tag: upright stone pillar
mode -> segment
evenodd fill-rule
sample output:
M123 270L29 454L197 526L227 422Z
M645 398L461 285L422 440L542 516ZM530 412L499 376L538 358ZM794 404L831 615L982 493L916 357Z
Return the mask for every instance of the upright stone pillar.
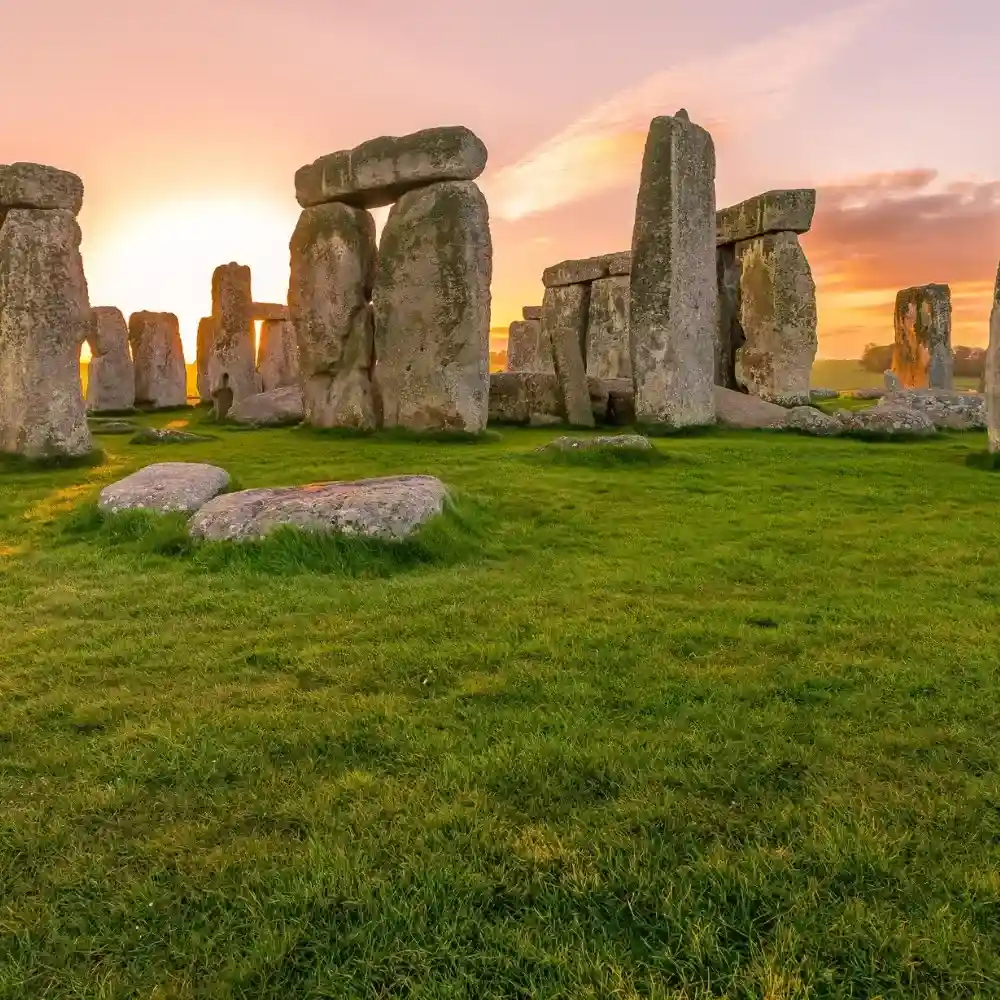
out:
M81 456L93 450L80 382L80 351L87 333L90 313L87 286L79 249L81 233L75 217L82 195L82 183L73 175L31 163L0 167L0 450L34 459Z
M489 330L491 301L492 249L487 202L474 181L445 181L404 193L392 208L381 237L374 293L376 341L375 385L381 404L384 426L424 430L482 431L487 425L489 388Z
M274 389L298 384L299 374L298 351L295 328L289 319L264 319L262 323L258 348L257 365L262 391L267 392Z
M514 322L509 326L506 371L511 372L551 373L554 371L551 345L544 334L540 316L536 319L526 319Z
M908 389L920 388L953 389L953 359L951 343L951 308L950 287L945 284L928 284L901 290L897 295L894 314L895 341L893 359L893 370Z
M542 310L542 325L552 345L554 363L565 419L575 426L590 427L595 425L581 343L585 336L587 320L589 312L590 284L567 284L545 288Z
M96 307L91 310L87 339L91 352L91 359L89 363L86 399L87 409L93 412L123 411L132 409L135 401L135 381L133 363L129 352L128 329L124 316L119 309L112 307Z
M1000 453L1000 265L998 269L995 285L992 310L990 318L989 341L985 362L985 387L989 451L995 454Z
M129 319L129 338L135 374L135 401L137 405L159 408L170 408L186 406L186 381L187 375L178 319L173 313L141 311L131 315Z
M765 400L787 406L809 406L811 372L818 345L816 295L815 284L808 261L795 232L781 232L753 238L736 246L740 269L740 325L745 337L741 360L741 373L751 393Z
M197 391L200 402L205 403L211 402L211 391L209 379L209 363L215 337L215 332L217 320L212 315L199 320L197 331L196 360L196 371Z
M743 386L736 374L737 352L745 345L746 337L741 325L740 284L740 268L735 244L718 245L716 254L718 298L718 323L716 345L715 384L733 391L743 391Z
M711 134L691 122L683 109L674 116L655 117L650 126L644 154L633 234L630 295L630 349L637 421L674 427L710 424L715 420L713 386L716 361L716 337L718 298L716 263L715 152Z
M368 211L335 202L303 209L290 243L291 269L288 302L297 337L300 381L302 385L305 423L322 428L342 427L368 430L379 426L371 380L374 336L372 308L370 302L376 255L375 221Z
M590 287L590 299L585 352L588 376L603 379L632 378L629 344L629 310L630 278L628 274L595 280Z
M235 403L259 391L255 360L255 337L250 267L230 263L216 268L212 280L212 311L214 322L214 334L207 367L207 374L210 393L213 400L226 386L232 392L231 402Z

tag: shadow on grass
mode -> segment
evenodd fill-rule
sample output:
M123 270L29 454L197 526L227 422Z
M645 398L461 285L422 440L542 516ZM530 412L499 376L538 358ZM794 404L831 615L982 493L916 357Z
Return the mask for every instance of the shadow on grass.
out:
M295 428L295 433L311 437L331 439L379 441L414 444L419 443L435 443L475 445L494 444L503 440L501 432L489 429L476 433L458 430L416 431L404 428L390 428L375 430L364 430L348 428L315 428L306 424L301 424Z
M652 438L686 438L715 436L728 429L721 424L697 425L678 427L673 427L669 425L652 423L634 423L634 432Z
M214 572L229 570L283 576L312 573L355 578L387 577L426 567L451 565L476 558L488 533L484 511L468 504L450 504L441 516L431 520L406 539L390 540L307 531L283 526L262 540L235 542L206 542L189 537L187 516L179 513L161 514L138 510L106 515L93 503L76 509L62 524L60 533L64 541L96 544L144 555L182 559L195 568Z
M670 460L667 455L655 448L644 450L597 445L573 450L543 449L528 453L523 456L529 462L546 465L599 468L629 468L658 466Z
M84 455L76 456L52 456L34 459L18 455L6 454L0 455L0 473L20 474L64 469L93 468L102 465L105 459L105 452L97 447Z
M966 465L970 467L986 471L1000 471L1000 453L983 452L979 451L967 455L965 461Z

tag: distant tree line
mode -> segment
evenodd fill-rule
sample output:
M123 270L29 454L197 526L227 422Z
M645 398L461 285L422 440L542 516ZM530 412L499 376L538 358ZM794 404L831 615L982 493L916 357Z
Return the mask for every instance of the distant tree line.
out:
M976 378L983 374L985 363L985 349L958 346L953 349L954 367L954 376ZM870 344L865 347L860 362L863 369L871 372L880 373L892 367L893 345L882 345Z

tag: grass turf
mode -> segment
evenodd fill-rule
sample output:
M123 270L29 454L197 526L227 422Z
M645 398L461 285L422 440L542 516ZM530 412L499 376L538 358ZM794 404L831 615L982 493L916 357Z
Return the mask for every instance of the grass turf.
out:
M92 998L730 998L991 997L1000 994L1000 698L1000 549L995 476L966 463L985 448L985 434L951 435L901 446L736 431L656 440L662 464L562 465L529 457L560 430L504 430L502 438L466 444L217 428L218 440L152 450L106 435L102 466L52 470L0 468L0 997ZM400 473L437 473L459 493L459 512L411 558L285 538L235 557L187 544L177 519L127 518L114 527L92 513L98 488L151 461L216 461L246 487ZM139 418L142 424L200 424L202 412Z

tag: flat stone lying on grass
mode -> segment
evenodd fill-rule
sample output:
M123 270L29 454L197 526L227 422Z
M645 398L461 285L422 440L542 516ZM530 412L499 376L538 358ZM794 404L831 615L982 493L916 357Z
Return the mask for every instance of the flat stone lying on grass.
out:
M810 397L814 400L825 400L839 398L840 394L838 390L827 388L814 388L810 390Z
M933 435L936 431L935 425L929 416L917 410L901 406L881 406L863 410L853 411L837 410L836 417L844 431L890 437L900 436L923 437Z
M978 393L930 389L913 389L888 394L876 404L876 408L903 407L925 413L937 428L962 430L985 429L987 425L985 395Z
M139 430L137 425L125 420L104 420L91 422L90 427L92 433L98 435L120 435L134 433Z
M751 395L715 386L713 389L714 395L716 419L720 425L742 429L779 429L784 427L789 412L786 408Z
M163 428L144 428L135 435L130 443L137 444L174 444L204 442L216 440L216 438L206 435L202 435L177 429Z
M244 398L233 406L227 415L229 420L240 424L259 427L289 425L301 422L304 416L304 408L302 391L298 385L282 387Z
M624 435L600 436L585 438L577 438L565 436L557 438L537 450L544 452L556 451L560 452L583 451L598 449L612 449L636 451L648 451L653 450L653 446L649 439L641 435L628 434Z
M218 541L239 541L259 539L286 525L312 532L362 536L371 538L404 539L427 521L443 512L448 495L446 484L431 476L397 476L346 482L333 482L286 488L253 489L220 496L205 505L191 521L189 531L192 537Z
M843 429L838 419L811 406L801 406L790 409L787 413L785 425L786 429L814 436L835 436L841 434Z
M152 464L105 488L100 493L98 507L107 514L129 510L140 509L158 512L172 512L193 513L226 488L230 481L229 473L219 467L198 463L167 462Z
M880 388L869 388L867 389L858 389L851 391L848 395L852 398L860 400L877 400L882 398L885 394L885 390Z

